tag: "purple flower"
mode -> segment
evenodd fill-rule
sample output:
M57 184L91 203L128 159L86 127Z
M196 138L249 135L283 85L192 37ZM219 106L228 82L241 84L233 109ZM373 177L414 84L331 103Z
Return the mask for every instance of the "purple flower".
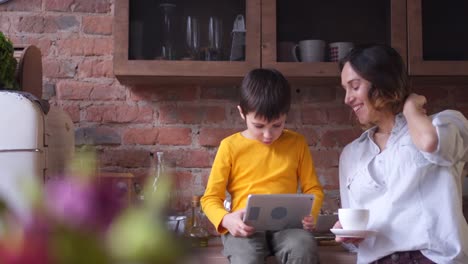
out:
M111 191L103 185L93 182L84 183L79 181L74 178L65 178L60 180L51 181L46 184L45 193L45 206L52 218L67 225L78 227L86 227L92 229L96 228L105 230L122 208L121 202L113 195Z

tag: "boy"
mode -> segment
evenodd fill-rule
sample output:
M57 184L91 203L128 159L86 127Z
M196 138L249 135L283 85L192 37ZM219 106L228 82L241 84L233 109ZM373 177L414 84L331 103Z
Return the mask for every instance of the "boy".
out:
M240 102L238 109L241 117L246 123L247 128L222 140L213 164L205 193L201 200L203 211L221 234L224 247L223 253L231 263L245 264L254 263L264 263L266 257L273 254L280 263L318 263L316 241L311 233L323 199L323 191L316 175L307 142L302 135L284 128L291 101L290 85L279 71L264 69L254 69L244 78L240 92ZM242 222L248 194L297 193L299 183L302 193L315 195L312 212L312 216L308 216L303 219L303 229L288 229L277 231L257 232L251 227ZM228 213L222 204L226 197L226 190L231 196L231 209Z

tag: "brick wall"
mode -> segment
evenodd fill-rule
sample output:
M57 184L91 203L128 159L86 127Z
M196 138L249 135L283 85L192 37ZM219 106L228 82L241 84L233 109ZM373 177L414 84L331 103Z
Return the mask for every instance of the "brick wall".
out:
M174 205L181 209L188 207L191 195L203 192L218 143L224 137L244 127L236 109L237 97L236 86L203 87L195 85L177 86L126 87L114 79L112 65L114 0L15 0L0 6L0 29L17 44L34 44L42 50L44 81L43 96L69 113L76 126L76 142L78 146L89 144L95 145L98 151L100 168L106 171L129 172L144 178L150 169L150 152L164 151L166 160L175 168L175 179L179 201ZM288 121L288 127L303 133L308 139L319 177L329 197L338 197L338 181L337 168L339 154L344 145L360 134L359 128L353 125L350 112L343 103L343 92L338 80L336 85L318 85L311 81L309 86L294 87L293 105ZM433 111L448 107L461 109L468 116L468 86L436 85L424 85L416 88L428 97Z

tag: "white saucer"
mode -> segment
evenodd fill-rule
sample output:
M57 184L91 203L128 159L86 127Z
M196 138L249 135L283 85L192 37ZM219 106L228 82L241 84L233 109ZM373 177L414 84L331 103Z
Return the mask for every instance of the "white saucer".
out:
M334 229L330 229L330 231L336 235L336 236L350 238L366 238L366 237L377 233L376 231L370 230L354 230Z

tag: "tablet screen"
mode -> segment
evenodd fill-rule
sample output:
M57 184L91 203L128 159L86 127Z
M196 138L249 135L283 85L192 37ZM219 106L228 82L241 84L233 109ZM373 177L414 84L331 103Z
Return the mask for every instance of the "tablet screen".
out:
M275 230L279 230L289 228L302 228L302 221L303 217L311 214L312 207L314 196L310 194L250 194L248 198L246 213L244 217L244 221L247 225L255 227L256 231Z

